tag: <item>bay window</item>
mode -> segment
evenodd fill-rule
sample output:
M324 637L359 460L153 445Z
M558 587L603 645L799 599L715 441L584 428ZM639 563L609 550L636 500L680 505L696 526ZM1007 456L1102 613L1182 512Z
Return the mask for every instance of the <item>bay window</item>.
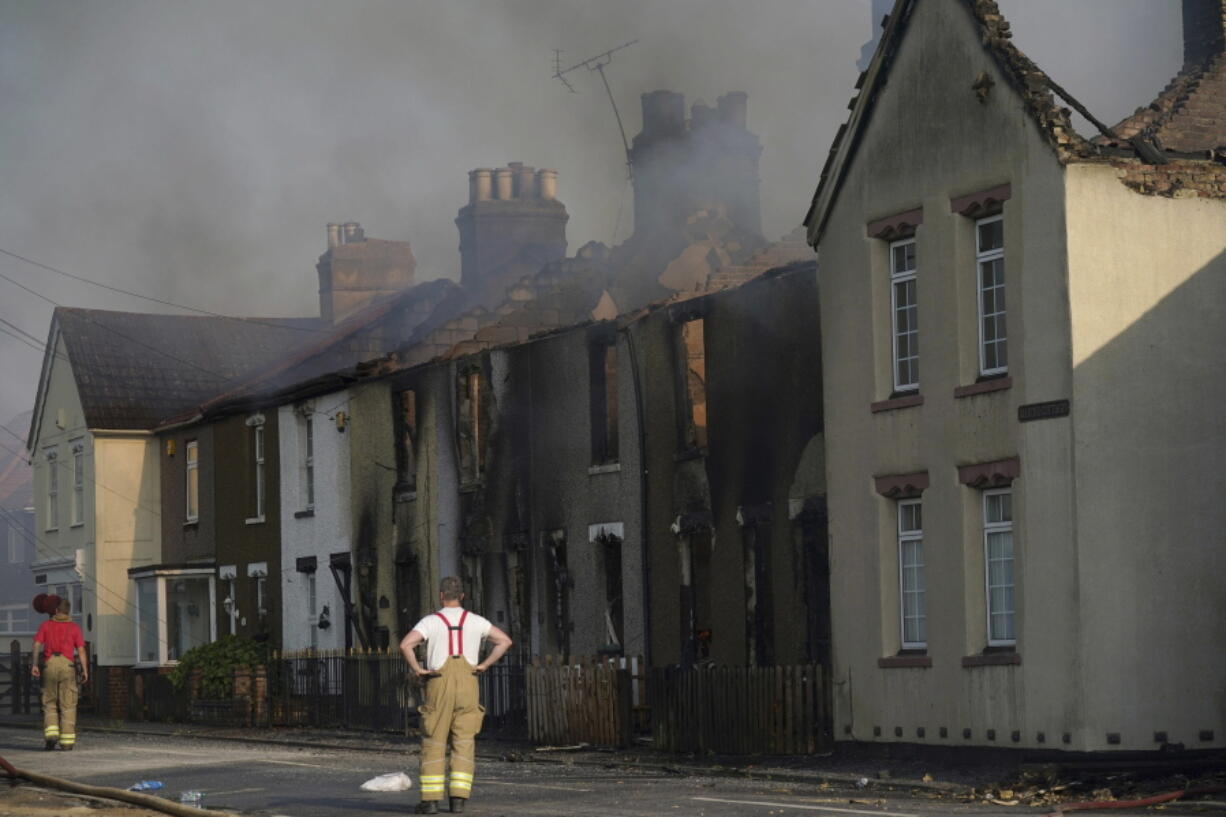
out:
M191 648L214 641L216 637L215 606L215 580L212 568L154 569L136 569L130 573L136 584L137 621L136 630L137 663L163 665L176 662Z

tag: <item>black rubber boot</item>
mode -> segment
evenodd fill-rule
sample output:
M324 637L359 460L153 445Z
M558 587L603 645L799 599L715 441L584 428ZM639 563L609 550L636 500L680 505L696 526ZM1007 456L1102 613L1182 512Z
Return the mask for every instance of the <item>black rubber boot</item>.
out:
M450 799L450 809L452 813L463 813L466 800L466 798L453 796Z
M415 814L439 814L437 801L431 801L421 801L415 809Z
M47 752L55 749L58 742L58 740L54 739L46 739L44 748Z

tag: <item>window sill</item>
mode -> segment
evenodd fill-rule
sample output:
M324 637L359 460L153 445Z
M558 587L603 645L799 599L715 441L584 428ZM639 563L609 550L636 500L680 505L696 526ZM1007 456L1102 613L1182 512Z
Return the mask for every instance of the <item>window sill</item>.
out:
M312 518L316 515L313 508L309 508L294 513L294 519Z
M983 379L973 384L955 387L954 398L962 398L999 391L1007 390L1011 388L1013 384L1012 377L1007 376L993 376L988 379Z
M83 522L76 522L71 524L69 529L83 528L85 523Z
M245 520L245 524L248 525L263 524L265 521L265 517L261 516L258 517L248 518Z
M988 652L962 657L961 662L962 667L969 668L993 666L1021 665L1021 654L1011 650L1002 651Z
M589 467L588 474L593 475L613 473L617 473L621 471L621 466L620 462L609 463L593 465Z
M904 654L878 658L877 664L879 668L930 668L932 664L931 656L924 654Z
M197 519L189 519L183 523L183 529L193 528L197 528L199 523Z
M481 480L476 481L461 483L458 489L459 493L472 493L481 489L483 484Z
M394 502L411 502L416 500L417 496L416 490L406 490L400 489L395 492L394 497Z
M57 527L53 527L44 529L45 534L46 533L54 533L58 532L59 529L57 525Z
M870 403L870 412L877 413L916 406L920 406L924 404L924 397L919 394L912 394Z

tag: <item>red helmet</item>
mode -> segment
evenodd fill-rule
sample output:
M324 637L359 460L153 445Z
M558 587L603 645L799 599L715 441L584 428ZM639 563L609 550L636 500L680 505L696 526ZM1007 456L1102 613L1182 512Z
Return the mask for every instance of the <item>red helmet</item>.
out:
M44 593L40 593L33 598L32 606L35 611L41 613L46 613L46 602L48 598L48 595Z

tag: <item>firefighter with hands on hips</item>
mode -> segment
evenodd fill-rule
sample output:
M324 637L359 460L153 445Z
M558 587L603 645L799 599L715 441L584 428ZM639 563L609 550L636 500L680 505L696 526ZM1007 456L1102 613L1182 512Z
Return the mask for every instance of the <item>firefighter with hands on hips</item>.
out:
M415 813L436 815L446 787L449 791L451 813L460 813L471 794L474 768L475 738L481 727L485 709L479 704L478 675L497 662L513 644L511 638L486 619L461 607L464 596L461 580L455 577L445 577L440 584L441 609L424 617L401 642L400 649L414 674L426 682L426 703L420 707L422 739L420 770L421 799ZM421 667L414 649L423 642L426 646L427 666ZM482 639L490 641L493 649L484 661L478 661ZM445 775L450 738L450 779Z
M88 681L88 659L82 632L79 627L71 618L71 604L69 600L50 595L35 598L35 610L51 614L51 618L41 624L34 638L31 673L36 678L41 678L45 749L52 750L58 745L62 750L72 750L76 742L75 728L79 693L78 670L79 665L81 683Z

